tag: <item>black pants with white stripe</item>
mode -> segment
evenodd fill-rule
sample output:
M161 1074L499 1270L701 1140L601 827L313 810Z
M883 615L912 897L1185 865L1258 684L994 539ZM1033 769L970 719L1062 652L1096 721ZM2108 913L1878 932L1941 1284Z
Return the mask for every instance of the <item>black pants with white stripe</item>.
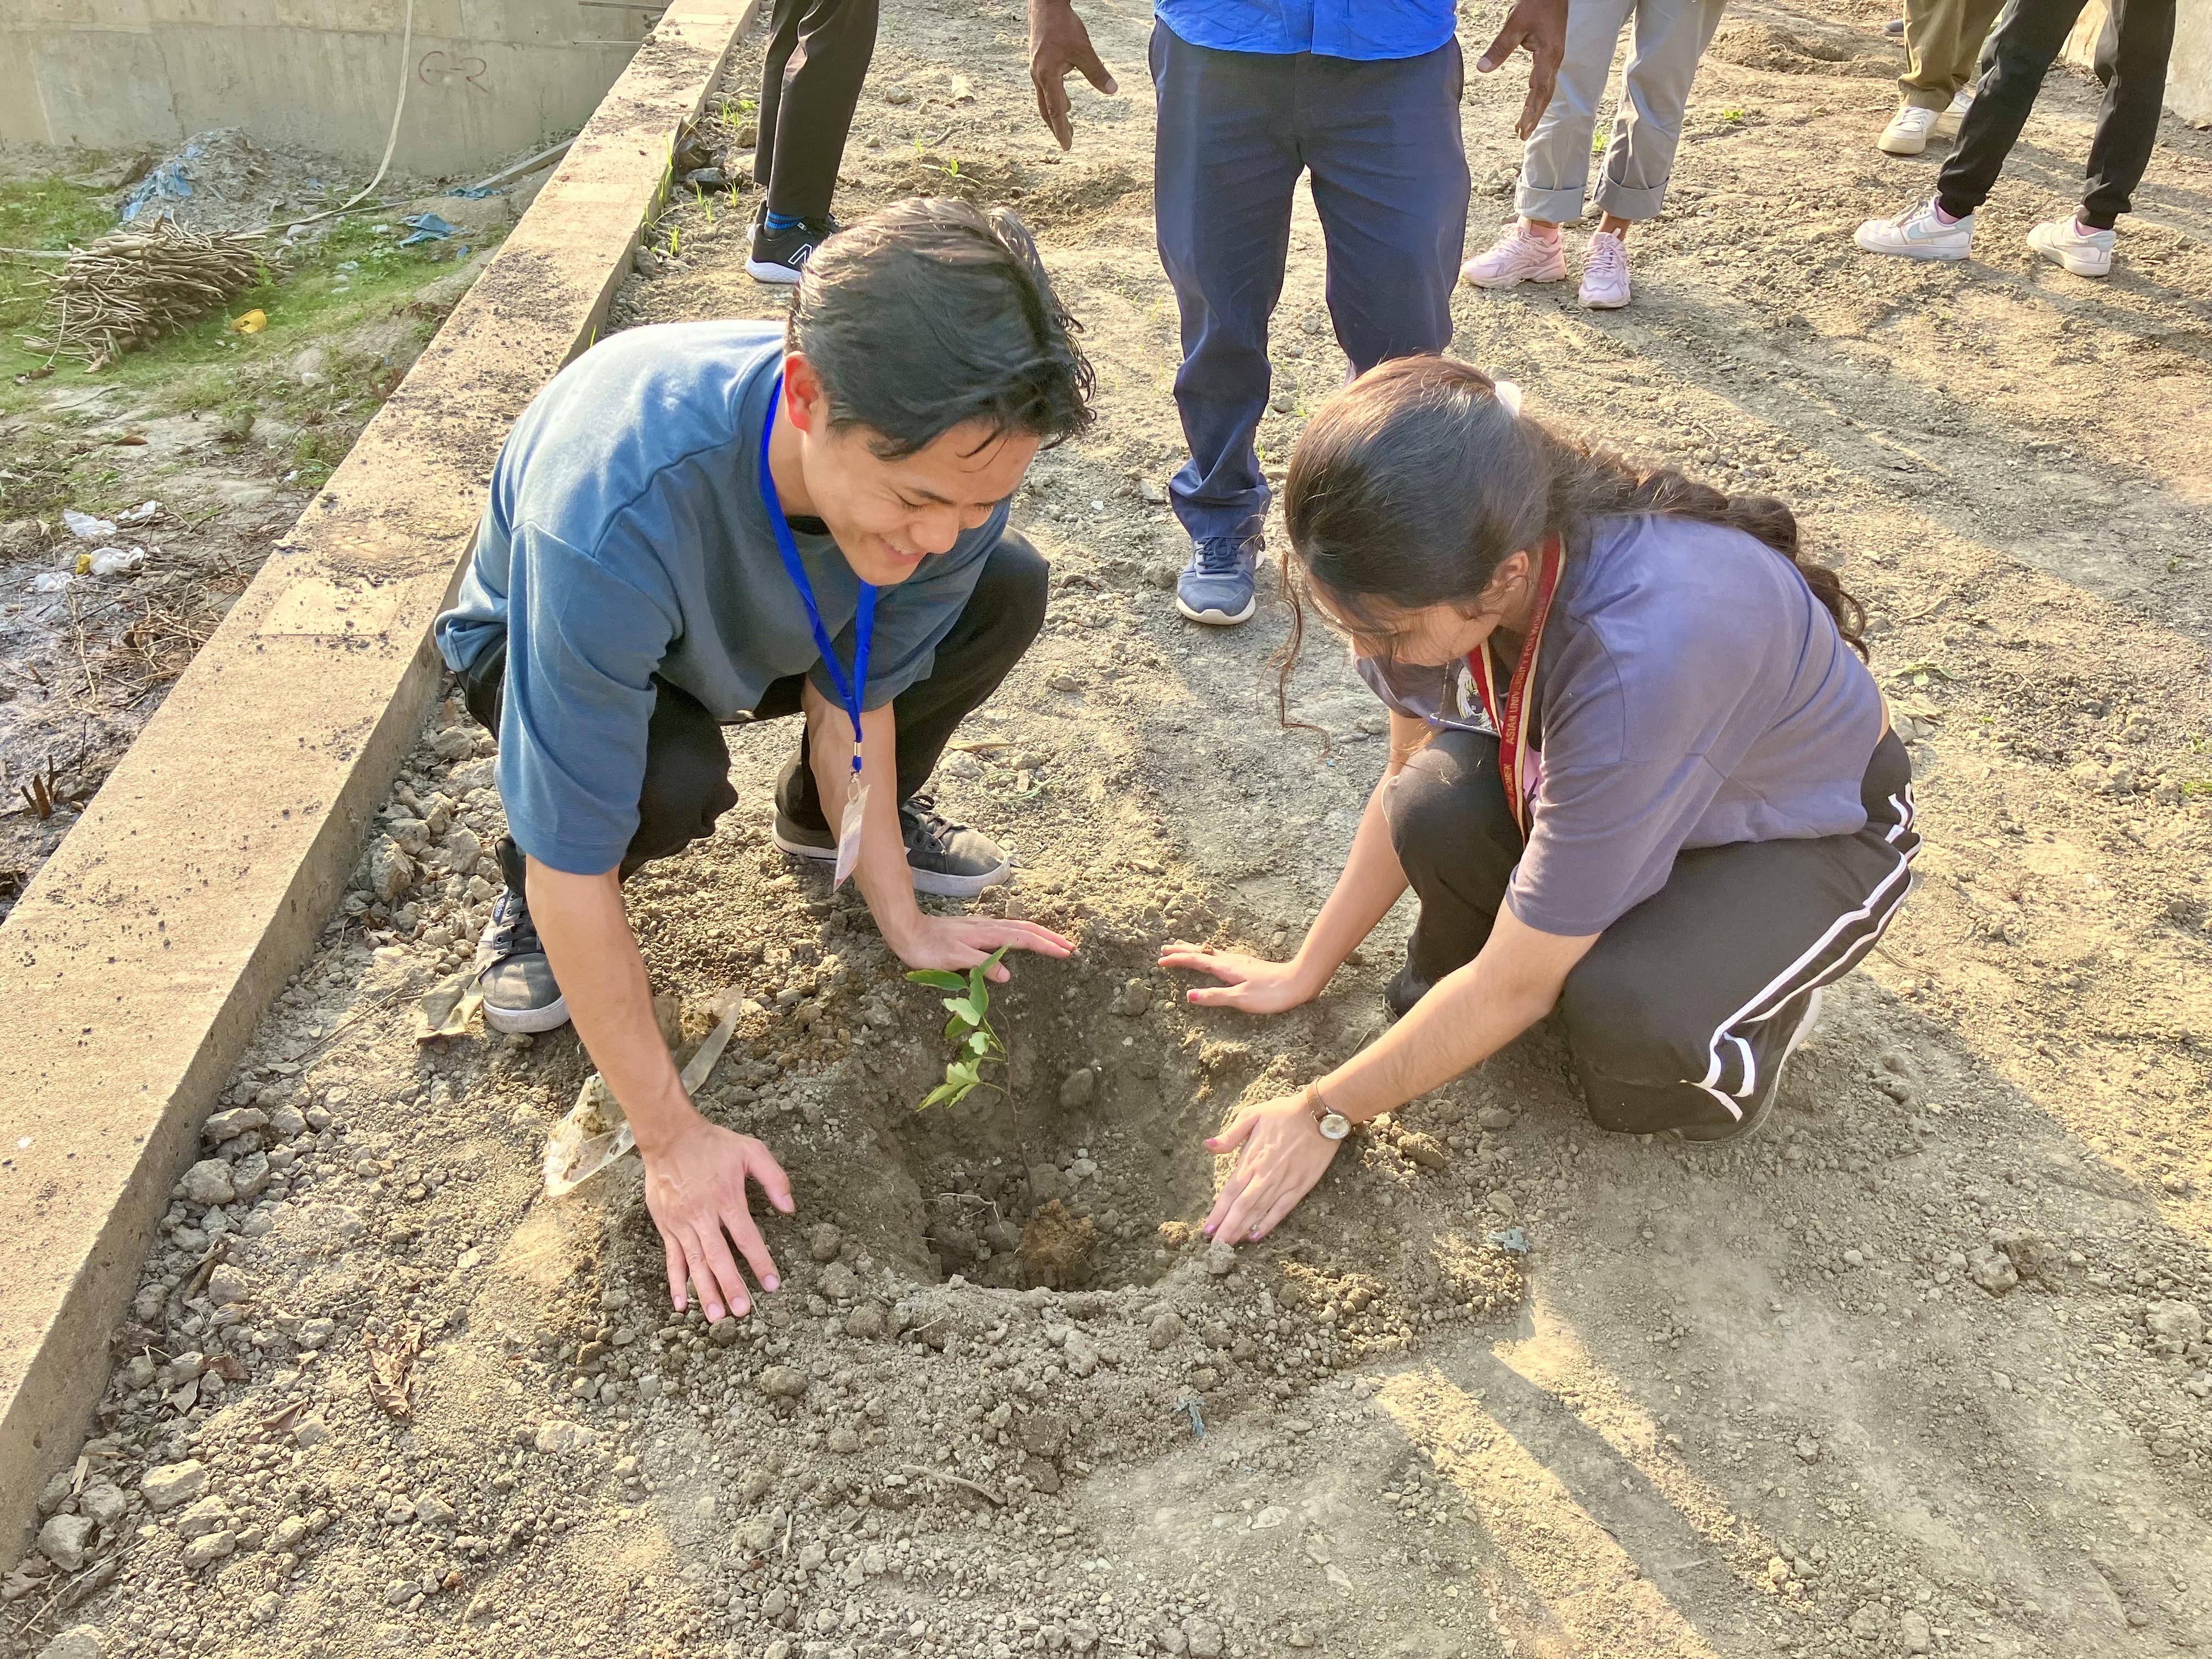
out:
M1789 1043L1815 989L1844 975L1876 944L1907 891L1914 834L1910 763L1903 744L1892 733L1877 747L1862 783L1868 825L1852 835L1689 848L1679 855L1666 886L1609 927L1568 977L1558 1012L1592 1119L1602 1128L1631 1133L1740 1121L1775 1086ZM1522 848L1498 775L1496 738L1448 730L1413 757L1384 798L1398 857L1421 903L1409 948L1411 979L1430 984L1472 959L1485 945Z

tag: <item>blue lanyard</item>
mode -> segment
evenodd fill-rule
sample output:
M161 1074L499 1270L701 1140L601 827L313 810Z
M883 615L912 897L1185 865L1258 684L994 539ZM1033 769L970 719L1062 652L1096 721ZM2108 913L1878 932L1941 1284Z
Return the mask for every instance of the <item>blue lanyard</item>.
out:
M850 681L839 663L800 557L770 471L769 447L784 381L780 373L775 381L760 445L759 463L760 488L784 565L805 605L815 641L852 722L854 748L852 766L856 774L861 770L861 699L866 687L878 590L872 584L860 582L854 665Z

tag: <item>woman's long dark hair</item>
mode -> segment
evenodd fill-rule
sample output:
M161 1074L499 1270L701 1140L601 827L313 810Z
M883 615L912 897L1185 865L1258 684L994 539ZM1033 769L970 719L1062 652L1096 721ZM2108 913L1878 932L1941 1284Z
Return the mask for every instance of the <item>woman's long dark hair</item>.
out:
M1292 630L1282 656L1277 701L1287 725L1286 683L1304 635L1304 586L1319 590L1330 613L1370 638L1388 638L1392 617L1441 603L1473 608L1504 560L1559 534L1570 559L1587 550L1593 520L1616 514L1660 514L1744 531L1794 564L1850 646L1865 658L1864 611L1830 569L1802 560L1797 522L1787 505L1771 495L1729 496L1672 468L1641 472L1616 453L1564 436L1507 406L1490 376L1456 359L1429 355L1395 360L1371 370L1320 410L1299 441L1287 474L1285 506L1290 549L1283 556L1284 586L1293 605Z

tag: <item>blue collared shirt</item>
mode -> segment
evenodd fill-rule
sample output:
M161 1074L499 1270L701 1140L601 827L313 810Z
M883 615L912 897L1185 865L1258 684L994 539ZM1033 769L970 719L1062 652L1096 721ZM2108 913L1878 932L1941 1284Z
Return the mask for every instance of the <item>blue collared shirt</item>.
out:
M1437 50L1453 37L1456 21L1454 0L1155 0L1155 16L1186 43L1214 50L1276 55L1305 52L1358 61L1410 58Z

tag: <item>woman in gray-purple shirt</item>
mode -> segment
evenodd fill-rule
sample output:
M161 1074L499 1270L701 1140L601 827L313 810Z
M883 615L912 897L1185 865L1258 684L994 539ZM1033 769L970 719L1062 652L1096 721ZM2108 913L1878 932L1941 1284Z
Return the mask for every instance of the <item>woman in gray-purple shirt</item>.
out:
M1421 910L1389 1001L1400 1019L1382 1038L1296 1095L1245 1108L1208 1146L1240 1155L1206 1228L1238 1243L1266 1235L1317 1181L1352 1125L1398 1107L1482 1060L1557 1007L1592 1120L1607 1129L1718 1141L1752 1133L1771 1113L1784 1060L1811 1030L1824 988L1875 945L1908 890L1916 847L1909 763L1863 659L1860 609L1826 568L1799 562L1796 522L1778 500L1727 497L1671 470L1644 475L1517 412L1518 396L1463 362L1427 356L1378 367L1323 407L1292 458L1285 502L1297 590L1355 643L1363 673L1391 708L1392 751L1334 890L1290 963L1174 944L1161 960L1224 981L1189 992L1190 1001L1270 1013L1311 1000L1410 884Z

